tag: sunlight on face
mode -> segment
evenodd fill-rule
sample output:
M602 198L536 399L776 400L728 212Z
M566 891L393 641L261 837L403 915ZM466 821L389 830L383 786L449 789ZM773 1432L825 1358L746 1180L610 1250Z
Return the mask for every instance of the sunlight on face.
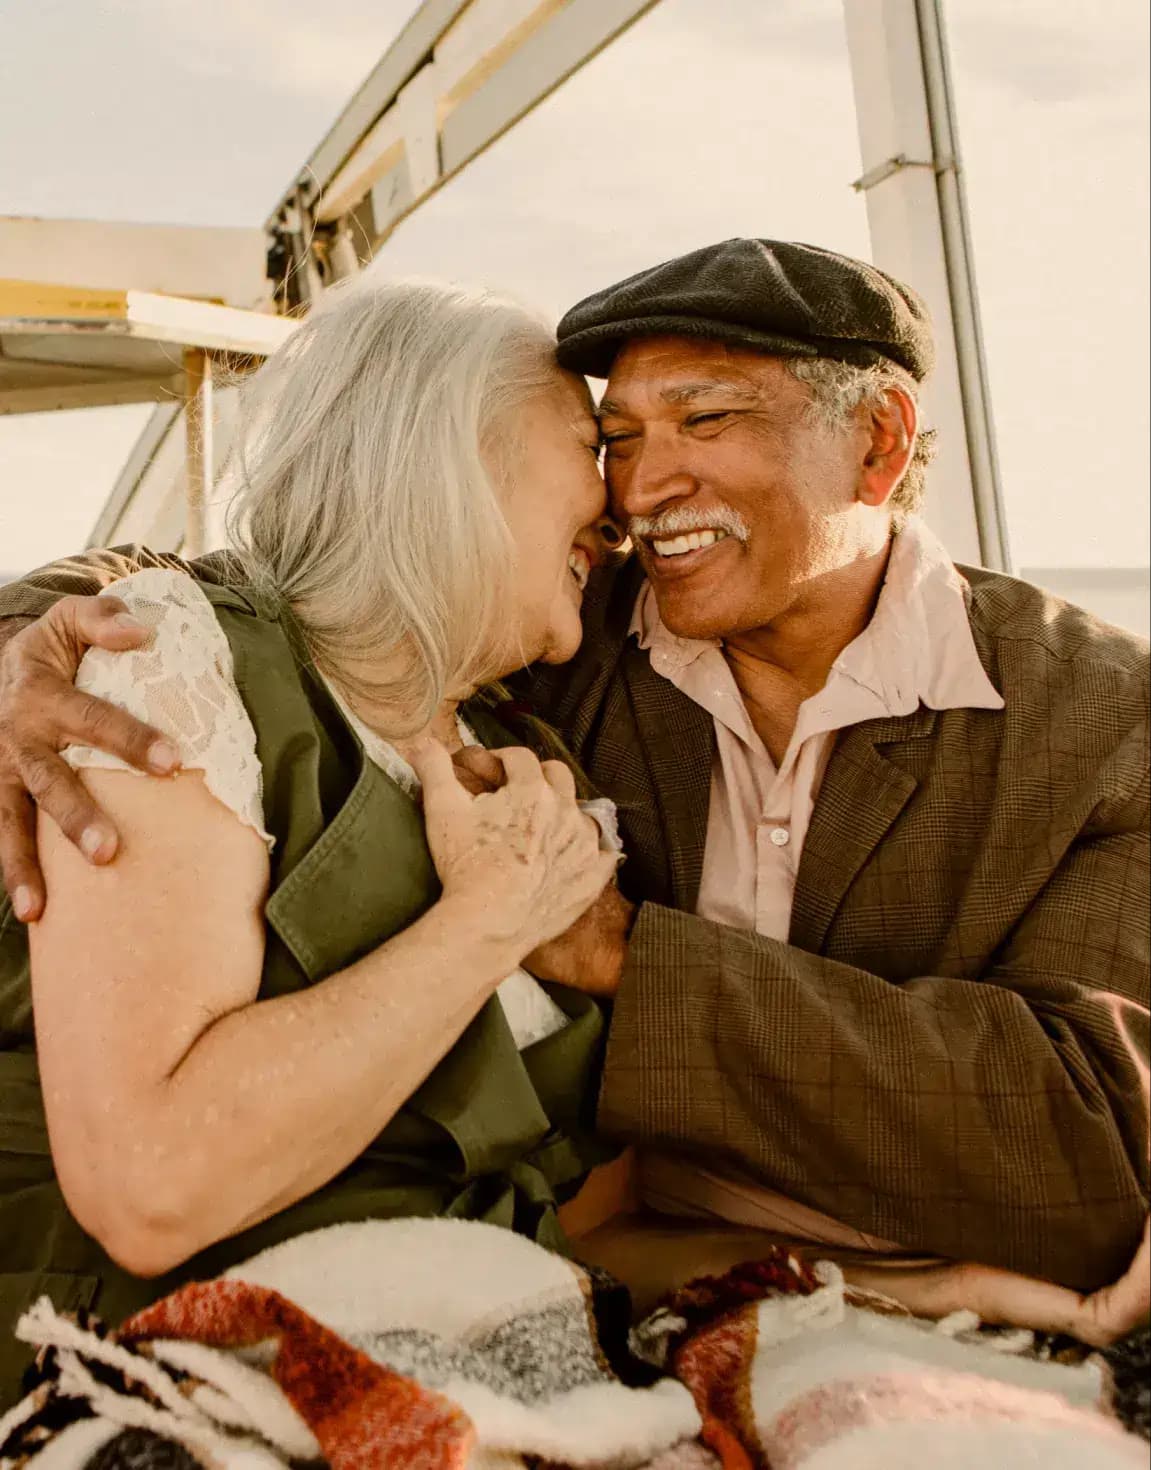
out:
M783 361L754 351L680 337L655 337L627 342L616 358L600 409L607 483L617 521L632 532L637 552L653 586L664 624L685 637L723 637L765 626L796 603L817 577L855 557L856 483L863 439L850 432L832 432L814 422L806 411L809 391L788 372Z

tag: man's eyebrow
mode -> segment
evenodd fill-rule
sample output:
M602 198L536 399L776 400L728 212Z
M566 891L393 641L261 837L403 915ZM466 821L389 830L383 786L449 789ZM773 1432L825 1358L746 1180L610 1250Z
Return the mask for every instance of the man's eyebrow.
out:
M716 394L742 401L755 402L759 401L760 395L753 389L731 381L732 380L703 380L691 383L676 385L663 390L660 395L663 401L670 404L679 404L699 398Z
M664 403L677 405L712 395L718 395L741 402L755 403L761 401L761 394L754 389L729 380L702 380L694 382L674 385L663 390L659 396ZM628 413L627 407L606 397L599 402L597 413L600 419L612 416L626 417Z

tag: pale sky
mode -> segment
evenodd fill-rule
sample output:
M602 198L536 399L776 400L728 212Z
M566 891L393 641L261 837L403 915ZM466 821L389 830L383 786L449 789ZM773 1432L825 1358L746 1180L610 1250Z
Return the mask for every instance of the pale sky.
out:
M1148 562L1147 7L1130 0L950 0L948 12L980 291L1012 552L1016 566L1145 566ZM374 270L462 277L503 286L558 313L581 295L655 261L732 234L798 238L866 257L870 252L863 201L848 186L861 170L840 0L661 0L661 4L403 226L384 249ZM258 224L414 6L404 0L0 0L0 212L232 226ZM82 544L147 410L133 407L0 420L0 571L19 571Z

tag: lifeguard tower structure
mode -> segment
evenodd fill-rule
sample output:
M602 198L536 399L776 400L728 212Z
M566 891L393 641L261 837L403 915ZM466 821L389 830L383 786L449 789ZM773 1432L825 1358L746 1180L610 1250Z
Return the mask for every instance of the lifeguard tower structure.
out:
M263 230L210 230L38 220L0 220L0 412L27 412L94 404L152 401L156 406L92 530L92 545L140 540L162 549L202 550L206 493L227 449L228 405L220 394L213 438L209 397L213 363L221 357L253 362L274 349L327 286L367 266L397 225L660 0L424 0L272 209ZM929 301L940 357L926 396L926 416L942 432L929 515L957 560L1003 569L1009 566L942 12L943 0L843 0L863 167L851 184L865 195L873 262L915 286Z

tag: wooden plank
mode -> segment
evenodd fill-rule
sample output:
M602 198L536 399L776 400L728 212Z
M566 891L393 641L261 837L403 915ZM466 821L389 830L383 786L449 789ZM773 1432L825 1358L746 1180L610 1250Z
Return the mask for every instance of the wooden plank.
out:
M133 289L214 301L248 309L264 307L271 297L266 272L267 239L261 228L175 226L82 220L0 216L0 259L5 277L118 292Z
M8 389L0 391L0 416L82 408L169 401L180 398L183 388L183 374L177 374L171 378L119 379L67 386Z
M203 351L191 350L185 353L185 389L186 521L183 545L185 555L192 559L205 551L205 526L206 508L211 493L213 474L212 425L212 365L210 356Z
M13 324L22 319L59 320L122 319L127 317L127 292L32 280L5 278L0 280L0 319L10 319Z
M128 293L128 322L132 334L158 341L167 341L193 347L241 354L268 355L285 342L298 324L295 320L175 297L133 291Z

